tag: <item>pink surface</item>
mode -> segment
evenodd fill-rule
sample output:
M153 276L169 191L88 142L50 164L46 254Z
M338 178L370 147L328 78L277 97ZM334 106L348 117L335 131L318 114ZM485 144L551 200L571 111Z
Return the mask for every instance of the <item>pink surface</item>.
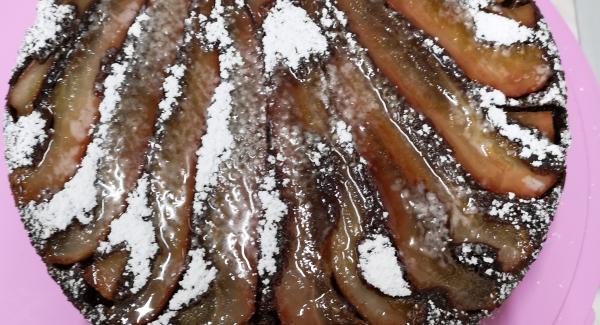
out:
M569 31L567 26L547 0L537 0L550 25L562 54L569 90L569 119L573 136L573 143L568 160L568 177L563 199L545 247L523 282L492 320L486 321L487 325L565 324L572 325L591 324L594 318L591 307L595 291L600 285L600 259L597 251L600 247L600 184L600 168L592 166L600 166L600 90L576 41ZM0 323L13 325L26 324L47 324L80 325L86 322L62 294L59 288L46 273L45 266L30 245L15 208L8 187L6 166L3 156L3 139L0 140L0 239ZM1 3L0 28L3 32L0 56L0 94L6 94L10 72L15 62L16 53L27 27L31 25L35 14L35 0L21 0Z

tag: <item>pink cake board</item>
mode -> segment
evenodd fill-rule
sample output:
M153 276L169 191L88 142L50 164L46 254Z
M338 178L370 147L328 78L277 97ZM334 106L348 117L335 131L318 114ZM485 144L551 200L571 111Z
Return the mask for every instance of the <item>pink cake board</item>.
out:
M486 321L486 325L500 325L563 324L567 325L592 324L594 319L592 304L595 293L600 284L600 187L600 90L577 42L558 13L547 0L537 0L548 21L561 52L569 90L568 110L573 139L568 159L568 176L564 195L544 249L524 280L505 304L495 314L494 319ZM81 325L87 323L63 295L59 288L47 274L44 264L31 247L12 200L6 175L7 171L3 155L3 139L0 139L0 227L0 323L15 325L40 325L44 324ZM31 25L35 15L35 0L22 0L18 1L4 1L0 6L0 24L2 48L0 52L0 94L4 95L7 91L7 83L16 60L16 54L26 29Z

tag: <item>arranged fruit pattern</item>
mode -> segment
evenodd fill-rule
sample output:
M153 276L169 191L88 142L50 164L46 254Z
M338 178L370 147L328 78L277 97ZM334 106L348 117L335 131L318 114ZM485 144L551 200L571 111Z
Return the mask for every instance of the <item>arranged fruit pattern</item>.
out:
M555 46L533 1L409 0L163 0L40 1L40 26L52 26L55 35L30 37L15 72L8 95L6 132L12 190L36 249L73 303L94 324L374 324L475 323L499 306L517 284L541 248L564 182L566 149L568 145L564 83ZM485 17L491 16L501 34L486 34ZM513 29L524 39L509 39Z

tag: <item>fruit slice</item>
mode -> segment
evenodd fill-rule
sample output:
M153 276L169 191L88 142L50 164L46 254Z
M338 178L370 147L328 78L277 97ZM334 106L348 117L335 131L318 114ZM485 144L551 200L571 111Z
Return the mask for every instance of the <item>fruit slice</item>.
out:
M151 196L158 215L154 215L160 227L158 238L170 238L159 241L162 254L156 261L158 272L168 269L175 270L161 282L154 279L150 286L155 294L162 294L169 299L173 283L178 277L186 257L189 216L191 212L191 202L193 198L193 178L173 177L170 173L178 170L180 175L192 174L196 159L195 150L200 144L200 138L204 130L205 111L218 81L218 58L215 52L205 53L197 45L191 52L189 69L185 80L186 88L182 91L187 95L169 121L165 123L162 143L168 143L165 150L158 153L156 159L163 159L164 164L158 164L154 167L153 192ZM151 303L157 306L161 304L157 299ZM96 268L101 270L107 265L97 265Z
M104 298L108 300L113 300L121 281L123 273L127 264L127 260L129 256L128 252L120 251L116 251L105 257L102 257L86 268L83 276L87 284L91 286Z
M339 218L326 246L323 257L329 263L334 280L341 293L354 307L364 320L372 324L393 324L418 323L422 322L423 310L418 304L400 300L385 296L362 281L358 266L358 256L356 248L365 234L362 227L365 222L363 218L367 213L378 213L371 210L365 210L370 204L365 199L364 193L360 191L356 184L362 184L363 188L369 188L363 184L364 176L359 180L351 175L357 171L348 167L347 163L358 158L341 156L335 160L336 176L329 176L339 183L332 188L340 197L333 202L339 212ZM335 148L327 126L331 119L321 99L326 97L326 87L319 81L324 79L316 71L300 82L292 78L285 78L281 85L282 95L293 103L294 107L292 111L305 130L319 135L326 142Z
M115 110L115 116L108 126L108 134L104 140L104 145L112 153L99 162L98 185L101 190L97 207L93 213L90 223L83 227L74 226L50 239L47 246L46 260L54 264L71 264L84 260L93 254L99 242L106 237L112 220L124 211L127 195L133 190L147 159L146 153L149 146L149 141L154 133L158 104L163 94L162 87L166 68L172 64L176 57L177 43L183 32L183 24L188 3L175 0L170 0L165 2L155 3L147 9L148 15L152 16L138 40L136 55L144 59L135 61L131 64L121 92L121 100ZM159 50L155 44L162 44Z
M218 272L209 289L197 303L179 312L178 324L186 325L205 324L246 324L255 313L258 278L257 270L258 252L256 227L262 212L259 207L260 203L253 193L260 186L261 176L265 174L267 145L264 106L266 106L266 96L255 91L255 85L264 83L258 59L258 44L250 16L243 10L230 12L226 9L225 15L231 18L231 23L228 27L233 41L232 47L240 53L243 64L235 69L227 83L235 83L236 87L232 90L231 115L227 128L233 137L233 146L230 158L222 163L219 170L218 184L205 204L206 212L195 216L201 225L199 231L203 244L207 247L209 257ZM237 80L252 80L252 83L241 83Z
M110 49L120 47L126 35L128 27L132 22L144 0L131 0L121 1L113 0L108 7L109 14L102 24L94 24L84 36L71 56L62 76L62 81L53 89L48 102L53 114L53 132L50 143L43 160L36 168L28 168L18 169L10 175L14 185L19 182L20 186L15 190L15 195L18 201L25 204L31 201L38 201L49 197L62 189L64 184L74 175L90 140L90 130L98 117L99 98L96 94L95 87L97 77L101 71L103 59Z
M499 251L499 261L505 271L513 271L526 261L531 249L526 231L522 230L518 231L511 225L495 221L482 215L466 213L466 206L460 190L445 175L435 172L415 148L399 126L393 122L391 116L387 115L384 107L379 101L379 96L375 93L374 88L354 65L345 62L339 57L335 57L332 62L337 68L335 78L339 83L335 85L338 98L344 98L337 107L341 111L340 115L347 117L348 124L353 126L360 151L377 151L369 147L377 147L376 143L381 143L381 149L394 161L408 186L414 188L423 187L426 192L434 193L443 204L450 219L450 235L456 244L466 241L488 244Z
M418 289L445 288L453 305L468 310L494 308L495 283L467 270L454 259L447 246L448 242L442 236L438 243L431 239L432 234L443 235L445 228L449 226L448 236L455 245L465 242L486 243L499 251L499 261L505 270L514 270L525 262L529 252L526 232L516 230L513 226L478 215L464 212L465 205L458 192L443 174L436 174L397 125L384 112L384 106L378 102L378 97L372 86L356 66L345 63L336 55L331 66L337 67L332 78L337 81L332 85L333 106L351 127L358 150L368 163L386 208L390 214L388 223L395 237L397 246L410 278ZM423 199L428 208L437 207L436 212L415 210ZM430 224L436 225L440 228L431 229ZM448 218L447 224L443 218Z
M550 111L540 111L538 112L510 112L507 114L509 118L513 119L523 125L529 127L535 128L539 130L542 134L552 141L556 138L554 123L553 113Z
M157 231L158 254L153 261L152 271L150 280L142 290L131 299L120 301L110 310L110 314L115 315L120 319L126 319L128 324L145 324L160 314L169 301L185 268L190 239L190 228L195 181L194 177L197 158L196 151L206 130L206 112L218 82L218 58L215 52L203 52L199 45L192 52L189 69L186 73L181 105L164 125L164 132L155 155L152 159L155 163L151 169L151 207L155 211L152 217ZM178 2L156 7L156 11L177 8L174 19L180 18L186 7L184 3Z
M12 87L7 97L8 106L15 110L16 114L19 116L29 115L33 110L34 101L38 95L41 89L49 70L53 63L53 60L49 59L44 62L33 61L25 68Z
M358 266L358 255L356 249L360 241L365 235L362 226L365 222L364 217L368 212L364 210L367 203L361 199L360 190L355 187L356 182L346 169L341 191L340 212L340 219L330 238L330 245L329 263L331 264L336 282L341 291L344 295L366 321L371 324L418 324L424 322L422 306L413 302L399 300L383 295L374 289L368 286L362 281Z
M32 59L22 71L12 86L7 98L9 107L13 108L18 116L22 116L30 114L33 109L34 102L41 89L47 75L54 62L54 58L50 56L45 60ZM86 0L66 1L57 1L58 4L73 4L80 8L79 15L82 15L84 11L88 8L93 0ZM76 33L68 32L75 36ZM70 41L75 38L71 36Z
M483 188L499 193L514 193L521 197L540 197L557 182L557 175L532 169L527 163L510 155L494 134L486 131L477 108L470 102L461 85L443 69L441 65L428 53L420 48L418 42L408 28L392 17L389 17L383 5L379 6L365 0L340 0L338 4L348 17L350 29L357 34L360 41L369 50L369 54L380 69L396 86L409 104L429 118L437 131L452 147L458 160Z
M313 168L306 155L307 148L301 139L298 144L293 138L302 138L303 130L298 130L305 121L294 120L298 110L306 111L298 101L292 89L298 89L288 80L288 84L278 87L274 103L268 110L271 129L272 145L276 153L287 157L277 168L278 175L289 181L282 191L282 196L288 204L289 215L284 227L286 236L289 240L283 260L280 279L274 288L275 305L281 322L285 324L328 324L332 322L348 324L363 323L354 313L349 306L336 291L332 282L332 270L323 258L323 254L326 248L326 238L332 226L328 210L322 199L327 196L317 184L316 178L318 174Z
M504 46L498 49L477 41L472 30L469 26L473 23L470 15L460 12L466 10L453 1L439 0L387 0L388 4L403 15L415 25L434 37L436 37L439 42L449 53L470 78L491 86L511 97L519 97L543 88L551 76L551 70L548 63L543 56L543 51L534 45L516 44L509 46ZM370 7L379 5L374 3Z

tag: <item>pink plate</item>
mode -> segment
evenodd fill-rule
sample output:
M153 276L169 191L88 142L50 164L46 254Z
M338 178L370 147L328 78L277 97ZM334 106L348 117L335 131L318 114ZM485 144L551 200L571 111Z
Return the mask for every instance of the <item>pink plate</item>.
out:
M569 101L568 106L573 142L568 159L568 179L561 204L544 249L522 283L501 309L497 311L494 319L484 322L489 325L561 324L576 325L593 323L594 315L591 307L595 291L600 285L600 259L597 253L600 245L600 167L600 152L600 90L577 42L564 22L548 0L537 1L550 25L561 52L569 89ZM47 324L78 325L87 323L62 294L59 288L47 274L43 263L30 245L13 203L9 190L2 138L0 144L0 242L0 323L13 325L26 324ZM6 94L11 70L15 63L16 53L27 27L31 25L35 14L35 0L22 0L18 1L4 1L0 6L0 29L2 33L2 50L0 54L0 94Z

